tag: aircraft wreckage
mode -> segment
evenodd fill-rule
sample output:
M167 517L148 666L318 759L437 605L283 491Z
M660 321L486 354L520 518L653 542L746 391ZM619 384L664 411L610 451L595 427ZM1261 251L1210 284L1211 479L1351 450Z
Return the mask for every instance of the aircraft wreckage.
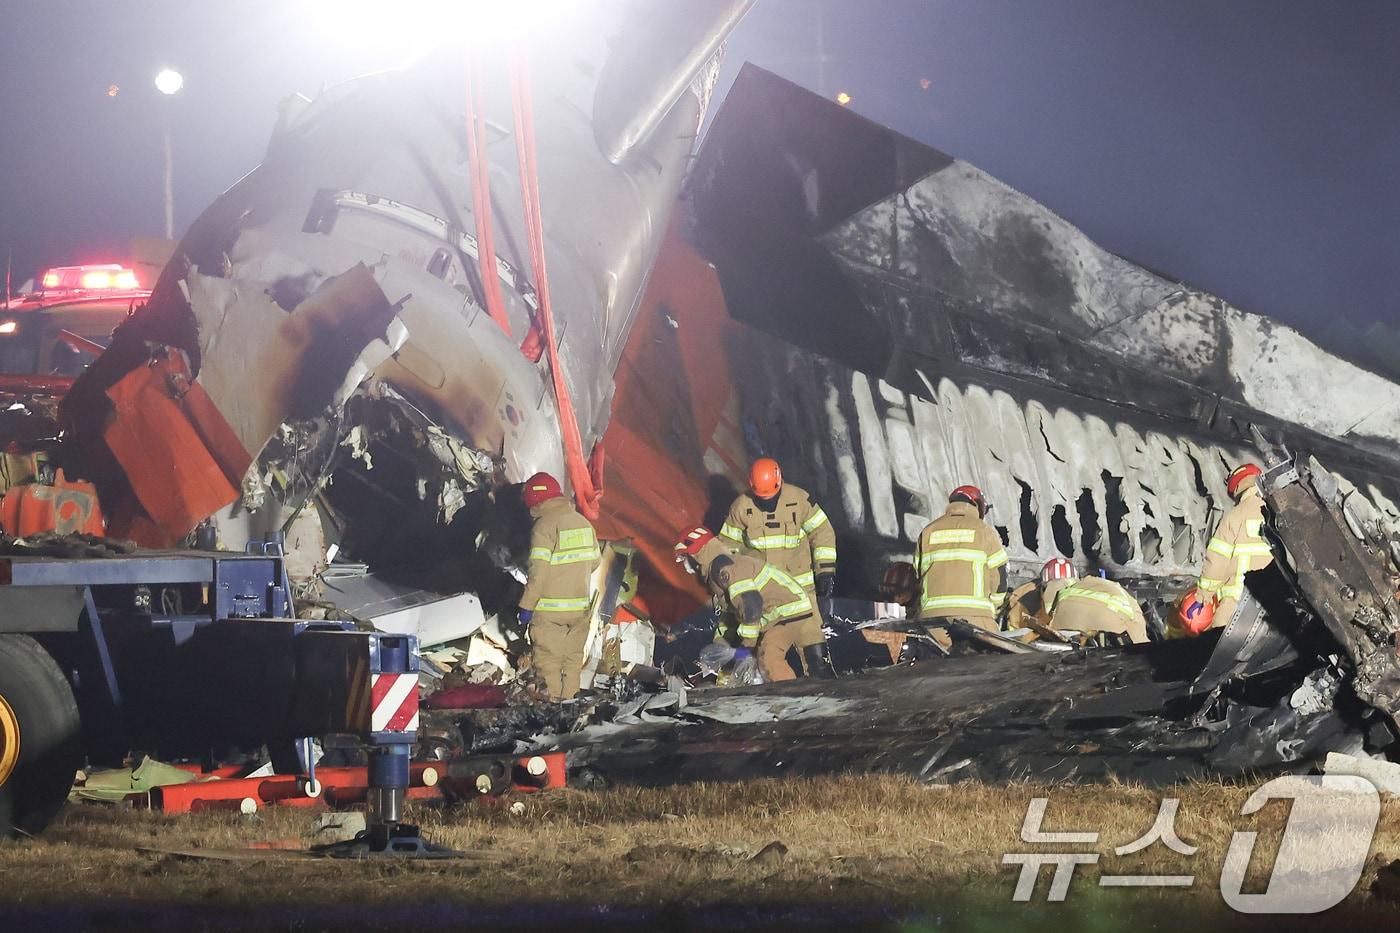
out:
M1044 207L971 166L746 65L697 153L693 144L714 83L721 41L750 4L676 3L662 24L626 4L536 36L527 65L490 53L364 78L284 108L265 161L197 219L155 289L62 403L65 466L95 483L113 534L157 547L212 533L225 545L284 530L300 603L376 616L449 595L484 619L512 617L527 537L511 486L538 469L560 474L606 539L629 540L627 568L604 581L600 628L624 585L642 594L658 627L704 625L703 596L670 560L676 529L723 512L752 456L771 455L823 502L842 542L838 592L860 604L958 482L982 486L1018 575L1061 553L1123 579L1151 609L1169 604L1196 570L1225 495L1225 473L1263 438L1321 460L1295 479L1283 457L1267 479L1282 565L1218 638L1109 650L1036 651L937 660L823 682L639 697L615 721L558 741L577 766L612 780L677 780L852 769L905 771L928 779L1129 776L1151 779L1296 765L1339 743L1381 749L1392 739L1395 581L1381 561L1400 532L1400 386L1324 352L1299 333L1107 252ZM536 741L560 713L439 714L446 744Z
M655 691L624 703L572 703L545 716L518 713L435 713L428 727L442 747L478 751L507 747L539 753L566 751L573 780L586 786L750 779L763 776L901 772L923 781L1126 780L1156 785L1192 778L1309 770L1331 753L1378 756L1395 746L1400 699L1400 611L1395 542L1381 526L1348 515L1345 493L1333 475L1314 462L1302 467L1278 455L1261 482L1269 509L1268 534L1278 559L1275 567L1249 575L1247 594L1229 625L1198 638L1098 650L1039 642L1035 647L954 623L952 656L827 680L801 680L752 688ZM567 731L563 736L530 736L530 732Z

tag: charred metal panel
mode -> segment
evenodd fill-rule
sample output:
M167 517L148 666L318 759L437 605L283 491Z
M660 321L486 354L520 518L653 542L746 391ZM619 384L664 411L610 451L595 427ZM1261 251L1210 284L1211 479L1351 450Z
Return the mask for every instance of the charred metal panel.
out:
M1357 741L1356 711L1333 708L1295 710L1288 699L1316 662L1311 658L1273 673L1276 679L1248 690L1200 691L1193 682L1216 645L1214 637L1124 649L968 657L929 661L824 681L803 680L754 688L691 691L678 711L644 714L641 724L602 726L545 743L546 750L567 749L572 773L590 773L610 783L660 784L840 773L900 773L928 783L1117 780L1158 785L1215 774L1228 776L1300 768L1346 741Z
M693 193L694 242L716 264L734 317L876 377L912 357L948 374L1020 394L1007 381L1023 380L1141 411L1151 427L1173 434L1199 427L1228 447L1248 447L1250 422L1322 455L1344 472L1392 473L1400 458L1400 387L1327 353L1293 331L1108 253L1050 210L976 168L873 124L758 68L743 70L700 154ZM858 132L868 136L857 149L834 138ZM860 197L833 197L855 188Z
M1271 513L1271 527L1289 561L1289 571L1310 608L1344 649L1356 673L1354 685L1358 697L1389 715L1400 713L1400 647L1395 638L1400 629L1400 602L1396 602L1400 579L1391 552L1391 541L1371 537L1349 527L1341 490L1335 479L1314 464L1300 469L1286 460L1270 469L1260 483Z

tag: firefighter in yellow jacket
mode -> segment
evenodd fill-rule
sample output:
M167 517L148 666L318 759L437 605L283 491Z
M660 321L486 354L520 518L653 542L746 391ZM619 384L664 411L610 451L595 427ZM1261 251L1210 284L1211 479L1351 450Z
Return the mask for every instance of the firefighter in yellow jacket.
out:
M726 603L736 617L743 650L754 650L762 677L768 682L791 680L797 676L787 661L787 651L799 645L801 628L816 613L816 608L804 587L785 571L748 554L735 554L707 528L699 525L687 531L675 545L677 559L704 581L712 594Z
M1055 596L1061 588L1077 577L1071 561L1059 556L1047 562L1038 577L1014 589L1006 596L1006 630L1017 630L1025 628L1042 629L1051 627L1051 610Z
M602 557L593 527L563 496L558 481L546 473L537 473L525 482L521 495L534 520L531 534L527 582L519 603L519 620L529 628L532 645L532 666L547 695L558 700L570 699L578 693L592 606L591 579Z
M779 464L771 458L760 458L751 465L748 491L735 499L721 528L719 536L734 547L754 551L767 563L793 577L804 589L814 605L833 594L837 559L836 536L829 518L806 490L783 480ZM820 675L828 669L822 654L823 637L821 614L818 610L802 625L797 644L804 669Z
M1089 634L1107 633L1125 636L1134 644L1148 642L1145 616L1138 601L1120 584L1097 576L1079 578L1071 563L1062 557L1048 561L1042 573L1044 603L1051 607L1050 617L1051 627L1057 631L1071 631Z
M1244 580L1246 573L1268 567L1273 561L1272 550L1262 536L1264 502L1256 483L1262 469L1250 463L1237 467L1228 478L1227 491L1236 504L1222 518L1208 543L1205 558L1196 587L1196 597L1213 618L1207 627L1220 627L1229 623L1244 592Z
M920 534L916 554L916 570L921 579L922 591L919 616L920 620L960 619L987 630L997 630L995 597L1004 589L1007 556L998 532L983 520L986 512L984 496L977 487L965 485L952 490L945 514L927 525Z

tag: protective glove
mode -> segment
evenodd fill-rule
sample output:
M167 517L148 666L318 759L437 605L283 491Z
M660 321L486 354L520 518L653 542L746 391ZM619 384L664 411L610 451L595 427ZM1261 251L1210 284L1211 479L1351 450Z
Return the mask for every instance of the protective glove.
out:
M750 658L753 656L753 649L746 647L741 647L734 650L734 660L736 663L741 662Z
M522 626L528 626L530 623L533 616L533 610L523 609L524 608L518 610L518 620Z
M817 597L825 599L833 596L835 585L835 578L834 573L828 572L817 574L815 581L815 590Z

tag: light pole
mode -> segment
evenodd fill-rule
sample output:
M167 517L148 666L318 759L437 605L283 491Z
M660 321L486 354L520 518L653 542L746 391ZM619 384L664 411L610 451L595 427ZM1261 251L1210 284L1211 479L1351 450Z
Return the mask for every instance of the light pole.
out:
M170 110L171 104L167 99L162 108L164 155L164 208L165 236L167 240L174 240L173 181L173 152ZM173 97L183 86L183 77L179 72L169 68L165 68L158 72L154 80L157 90L167 98Z

